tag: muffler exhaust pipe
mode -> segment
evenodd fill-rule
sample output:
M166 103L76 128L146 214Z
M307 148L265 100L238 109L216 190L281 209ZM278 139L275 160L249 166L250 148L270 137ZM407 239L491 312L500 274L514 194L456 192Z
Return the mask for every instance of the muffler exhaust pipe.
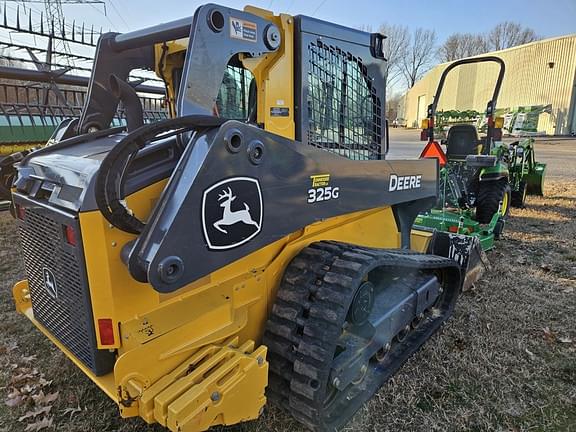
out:
M125 81L113 74L109 78L111 92L115 97L122 101L125 111L128 132L131 132L144 125L143 116L143 109L139 98L134 88Z

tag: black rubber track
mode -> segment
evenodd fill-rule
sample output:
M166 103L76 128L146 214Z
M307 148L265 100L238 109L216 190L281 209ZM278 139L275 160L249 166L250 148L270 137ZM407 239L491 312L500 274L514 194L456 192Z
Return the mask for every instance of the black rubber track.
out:
M511 199L511 190L507 180L505 179L494 181L480 182L478 196L476 202L476 220L481 223L485 224L490 222L494 214L498 211L499 205L505 194L508 194L508 202L509 204L505 214L501 216L505 219L508 216Z
M526 181L522 180L519 184L519 186L518 191L512 191L511 194L511 205L516 208L523 208L525 204L525 200L527 192L527 185Z
M315 431L335 431L344 425L353 415L404 362L414 352L429 338L452 313L460 288L460 270L454 261L441 257L400 250L380 250L333 242L319 242L306 247L294 258L285 271L275 302L264 333L263 342L268 348L270 368L267 396L270 400L288 411L300 422ZM386 361L370 368L366 379L345 404L332 409L332 416L324 410L328 381L336 345L356 290L368 274L376 268L381 271L397 272L404 267L407 273L422 270L438 271L443 281L443 296L438 306L439 313L431 317L388 353Z

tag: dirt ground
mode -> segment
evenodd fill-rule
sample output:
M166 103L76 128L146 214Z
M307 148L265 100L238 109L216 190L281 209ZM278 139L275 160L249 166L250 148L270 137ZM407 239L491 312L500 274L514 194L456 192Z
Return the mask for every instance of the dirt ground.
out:
M346 431L576 431L576 183L573 179L548 182L546 198L529 197L526 209L512 209L512 217L506 228L505 237L489 255L493 268L472 290L463 294L454 316L355 417ZM140 419L120 420L115 406L25 319L14 312L10 291L13 283L24 276L14 224L7 213L0 215L0 394L0 431L10 432L44 430L73 431L162 431L159 427L146 426ZM298 431L303 429L277 408L269 407L260 421L218 430L227 432Z

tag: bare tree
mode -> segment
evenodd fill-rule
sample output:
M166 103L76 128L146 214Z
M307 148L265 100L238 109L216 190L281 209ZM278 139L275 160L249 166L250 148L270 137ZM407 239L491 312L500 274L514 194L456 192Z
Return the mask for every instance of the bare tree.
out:
M540 39L534 30L530 28L521 26L520 24L507 21L495 26L485 37L487 46L490 51L504 49L532 42Z
M410 34L407 26L396 25L392 25L385 23L379 27L379 32L387 37L383 43L383 52L387 60L385 68L386 87L389 92L397 84L398 80L402 75L402 62L407 53L410 40Z
M408 88L412 88L414 85L431 66L436 54L435 46L436 40L436 31L419 28L414 31L409 43L406 54L402 60L402 72L406 81Z
M441 62L447 62L484 53L489 51L486 40L482 35L469 33L454 33L448 37L446 41L442 44L438 50L438 57Z

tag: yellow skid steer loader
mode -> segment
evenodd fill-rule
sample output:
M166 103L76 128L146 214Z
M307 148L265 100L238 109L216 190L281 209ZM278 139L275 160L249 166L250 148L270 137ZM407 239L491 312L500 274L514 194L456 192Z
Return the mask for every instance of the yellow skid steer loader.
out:
M450 317L476 245L463 245L459 236L410 230L416 215L435 204L439 189L437 160L387 161L383 35L363 32L303 16L278 15L251 6L242 11L208 3L191 17L126 34L107 33L99 41L87 99L80 119L63 123L53 144L29 154L17 165L17 177L12 191L28 278L14 285L15 305L118 405L123 417L141 416L148 423L159 423L172 431L204 431L215 425L229 425L257 418L269 398L312 430L331 431L342 427L368 398ZM144 124L140 101L128 76L133 69L151 69L164 80L170 119ZM112 129L110 125L120 103L126 113L126 125Z

